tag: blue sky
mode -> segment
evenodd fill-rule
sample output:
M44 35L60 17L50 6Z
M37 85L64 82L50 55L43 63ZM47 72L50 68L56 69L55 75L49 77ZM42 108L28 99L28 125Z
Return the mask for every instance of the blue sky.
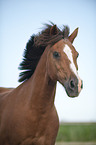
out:
M95 46L96 40L96 0L67 0L69 1L62 0L56 1L58 0L52 0L54 1L48 0L49 1L41 0L34 0L36 1L30 0L0 0L0 86L7 87L15 87L19 85L18 80L19 73L18 66L22 59L23 52L27 42L32 34L35 33L35 34L42 30L43 26L42 24L51 21L58 25L60 28L63 25L68 25L70 28L70 33L77 27L79 27L79 31L78 36L74 41L74 45L76 49L80 54L78 60L79 72L79 76L83 79L84 87L81 93L78 98L74 98L74 99L67 97L66 93L62 86L58 82L55 102L57 110L59 115L60 121L96 121L96 92L95 94L96 88L96 50Z

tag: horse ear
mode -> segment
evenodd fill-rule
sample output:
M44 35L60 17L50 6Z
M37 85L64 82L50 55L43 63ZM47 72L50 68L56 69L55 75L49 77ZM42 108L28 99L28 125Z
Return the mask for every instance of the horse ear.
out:
M58 29L56 25L53 25L50 29L50 35L56 35L58 33Z
M71 43L73 43L73 42L76 37L78 33L78 29L80 28L76 28L73 32L68 38Z

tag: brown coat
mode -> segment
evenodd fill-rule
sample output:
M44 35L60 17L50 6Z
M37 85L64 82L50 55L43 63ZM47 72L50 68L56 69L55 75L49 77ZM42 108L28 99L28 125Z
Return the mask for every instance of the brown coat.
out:
M58 132L59 124L58 116L54 104L56 85L57 81L58 81L64 86L67 93L71 92L69 96L75 95L73 97L77 96L78 85L74 84L78 82L76 77L71 70L69 66L70 66L70 62L67 57L64 53L63 50L65 46L66 43L74 53L74 60L76 59L77 53L71 44L76 36L78 30L76 29L69 37L69 41L67 38L67 41L63 39L62 39L52 46L48 45L45 50L41 57L35 70L33 74L29 79L24 82L19 86L17 88L13 89L0 88L0 145L55 145L56 137ZM51 27L51 34L55 33L55 35L57 31L56 29L56 25ZM74 83L74 79L76 80ZM71 81L70 79L71 76Z

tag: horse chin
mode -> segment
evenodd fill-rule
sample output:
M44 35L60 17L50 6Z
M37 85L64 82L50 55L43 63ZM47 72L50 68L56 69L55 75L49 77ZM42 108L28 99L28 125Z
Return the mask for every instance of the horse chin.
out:
M79 93L78 92L68 91L65 89L68 96L68 97L73 98L78 97Z

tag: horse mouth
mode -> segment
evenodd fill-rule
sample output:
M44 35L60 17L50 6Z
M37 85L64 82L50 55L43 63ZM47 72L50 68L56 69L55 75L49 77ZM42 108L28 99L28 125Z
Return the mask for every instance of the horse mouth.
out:
M79 89L74 90L76 91L73 91L69 89L67 89L65 88L67 95L72 98L80 96L79 95L79 94L77 90Z

